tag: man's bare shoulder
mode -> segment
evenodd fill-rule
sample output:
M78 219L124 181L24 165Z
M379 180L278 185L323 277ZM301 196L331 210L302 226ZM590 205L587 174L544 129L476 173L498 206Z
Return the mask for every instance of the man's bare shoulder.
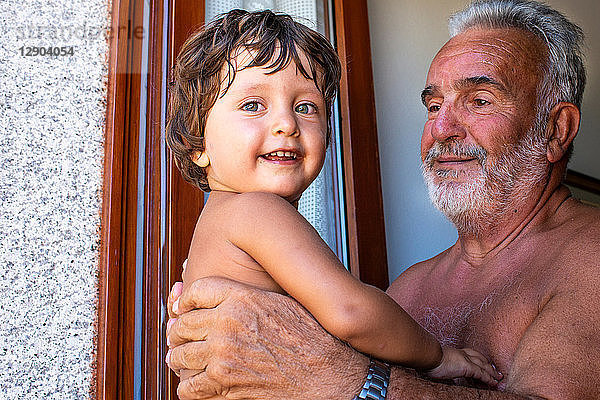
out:
M600 220L600 208L591 204L593 203L586 203L579 200L573 197L572 197L567 200L567 204L571 207L573 211L579 215L586 216L594 219L594 222L598 223Z
M542 259L546 276L557 290L565 290L569 291L580 289L585 292L600 286L600 229L600 209L586 205L574 199L569 199L565 212L558 224L543 235L544 245L547 249L539 255Z
M520 303L515 305L515 310L527 302L522 301L523 295L528 293L538 299L535 317L521 336L515 354L511 372L507 378L509 389L519 390L536 385L542 380L548 382L542 391L549 398L563 392L562 397L597 398L598 388L595 373L600 365L600 347L596 338L600 325L600 315L596 311L600 305L597 294L600 287L600 211L570 198L553 225L529 243L536 247L531 249L530 254L534 257L524 270L524 279L520 280L519 292L508 292L516 298L521 298Z
M429 274L432 273L435 268L446 261L450 255L452 248L452 246L444 251L426 260L417 263L413 265L406 269L404 273L406 278L416 277L420 278Z
M553 229L550 233L550 238L560 250L560 254L565 258L579 261L573 265L591 262L595 263L600 267L600 259L598 255L600 252L600 209L582 203L574 199L570 199L567 209L560 224Z
M441 265L446 265L451 255L452 246L444 251L429 259L416 263L408 268L395 279L387 290L387 294L389 295L402 305L406 301L400 302L400 299L405 296L413 297L417 288L421 286L423 282L426 282L431 276L437 272L437 268Z

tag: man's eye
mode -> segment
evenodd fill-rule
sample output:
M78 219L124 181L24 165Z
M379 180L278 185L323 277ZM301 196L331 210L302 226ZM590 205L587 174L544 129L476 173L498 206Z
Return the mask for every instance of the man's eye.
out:
M489 101L482 99L475 99L474 101L475 105L481 107L491 104Z
M428 112L434 113L439 111L440 110L440 106L436 104L432 104L434 105L429 105L427 108Z
M295 109L296 112L302 114L312 114L316 113L317 109L315 108L317 107L312 104L308 103L303 103L296 106Z
M241 109L245 111L251 112L255 112L259 111L261 105L257 102L255 101L251 101L253 102L248 102L242 105Z

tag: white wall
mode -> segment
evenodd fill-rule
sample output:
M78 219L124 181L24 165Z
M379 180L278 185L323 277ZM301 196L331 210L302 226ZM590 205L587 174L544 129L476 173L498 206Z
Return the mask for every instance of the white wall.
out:
M423 88L429 64L438 50L449 39L446 23L449 15L469 3L465 0L368 0L380 153L390 281L394 279L407 267L419 261L429 258L453 244L457 236L453 226L430 204L420 171L419 146L420 137L425 118L425 110L420 101L420 93ZM600 123L600 116L597 111L600 104L600 25L595 21L600 14L600 3L595 0L552 0L547 3L564 13L583 28L587 36L587 52L588 84L584 98L582 127L576 143L575 154L569 167L600 179L600 164L597 153L600 148L600 138L596 131Z

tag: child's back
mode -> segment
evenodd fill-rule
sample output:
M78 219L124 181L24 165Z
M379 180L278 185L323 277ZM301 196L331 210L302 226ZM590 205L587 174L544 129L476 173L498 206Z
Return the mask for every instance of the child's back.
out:
M264 269L263 267L244 251L232 243L230 229L235 229L240 209L248 206L241 203L254 201L253 196L223 192L213 192L206 203L196 225L187 261L187 267L184 271L183 278L184 286L200 278L210 276L218 276L231 279L269 291L285 293L282 289Z

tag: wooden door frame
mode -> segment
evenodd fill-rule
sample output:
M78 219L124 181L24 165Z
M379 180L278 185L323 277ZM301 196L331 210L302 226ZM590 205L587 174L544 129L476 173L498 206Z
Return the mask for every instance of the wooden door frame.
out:
M367 0L334 0L335 26L337 50L342 64L342 75L339 99L340 105L344 177L348 239L349 266L352 273L364 282L371 284L385 290L389 286L379 155L370 44L367 5Z
M176 398L176 380L163 363L166 346L164 342L166 300L170 286L181 277L181 262L185 259L195 223L203 204L203 193L183 181L170 156L166 160L166 191L161 178L162 136L160 129L164 110L162 83L165 78L162 60L166 51L169 72L179 48L187 36L204 22L204 1L171 0L167 11L159 0L115 0L112 4L112 25L114 34L110 35L110 44L105 141L101 242L99 265L99 291L95 397L99 399L131 399L136 389L134 379L135 298L138 191L139 136L142 78L141 74L142 40L135 40L135 27L143 27L144 3L149 7L150 25L144 34L148 34L148 61L146 101L146 146L143 153L145 158L143 225L144 250L143 258L141 363L141 395L143 399ZM351 272L363 281L385 289L388 281L382 199L366 0L333 0L336 43L343 67L340 100L341 129L349 261ZM167 193L167 210L161 210L161 195ZM163 44L163 24L167 24L167 49ZM166 218L166 232L161 235L162 220Z
M134 343L135 317L135 286L137 215L137 185L129 185L130 181L137 183L138 164L140 88L141 80L140 74L142 45L139 40L132 40L132 27L143 25L143 1L129 0L119 0L112 3L107 95L107 106L105 132L105 154L103 176L103 195L101 223L101 241L99 265L99 286L97 354L95 395L99 399L122 399L133 398Z
M174 283L182 280L182 263L186 259L196 223L204 203L204 194L199 189L184 181L170 152L168 152L167 163L167 204L166 251L164 260L168 274L163 282L166 295ZM186 38L204 23L205 14L204 0L170 0L169 36L168 45L169 49L168 70L170 71L175 62L176 57ZM178 379L173 372L168 371L165 391L168 391L167 399L177 399L176 391Z

